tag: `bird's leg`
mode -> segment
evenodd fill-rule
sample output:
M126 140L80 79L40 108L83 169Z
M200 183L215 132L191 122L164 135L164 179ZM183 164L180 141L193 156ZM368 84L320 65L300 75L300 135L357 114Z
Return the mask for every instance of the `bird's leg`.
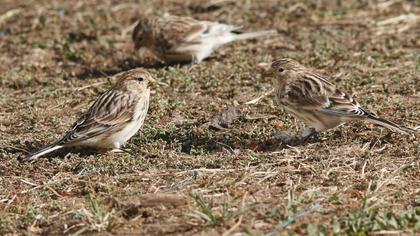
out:
M192 56L192 61L190 62L190 66L192 66L199 63L199 62L196 56Z
M300 141L303 142L305 142L309 140L309 138L316 136L318 133L314 128L310 128L308 127L306 128L305 128L301 137L300 136Z
M192 59L191 64L194 65L201 63L202 59L198 58L197 55L192 55Z
M190 62L186 64L185 64L188 68L189 72L190 71L197 66L200 62L197 58L196 56L192 56L192 58L191 62Z

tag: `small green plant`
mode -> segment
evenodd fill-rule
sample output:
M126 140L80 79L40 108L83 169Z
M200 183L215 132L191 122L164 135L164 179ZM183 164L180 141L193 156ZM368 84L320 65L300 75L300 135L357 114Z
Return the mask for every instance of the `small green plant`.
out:
M10 72L1 73L0 76L0 85L6 87L14 89L20 89L31 86L33 81L33 80L32 76L28 73L23 72L9 71Z
M235 219L249 210L253 208L253 206L240 207L233 211L229 210L232 208L229 202L224 201L219 210L213 210L213 202L207 203L205 201L199 194L195 193L189 193L190 196L198 206L199 210L194 211L193 213L189 214L191 217L205 221L207 225L212 226L223 224Z
M368 235L371 231L390 230L402 230L409 229L420 230L420 208L417 208L406 211L398 215L392 212L388 211L382 211L378 208L369 208L366 203L366 200L363 200L360 208L355 211L348 214L342 221L341 227L343 228L348 235Z
M307 235L319 236L328 235L332 233L339 235L344 234L352 236L365 236L377 231L396 231L407 232L411 229L411 232L418 232L420 229L420 208L405 211L400 214L395 214L389 211L381 212L376 208L370 209L362 203L361 207L355 211L348 214L344 217L340 219L333 219L329 225L321 224L323 225L309 224L303 223L299 227L306 230Z
M67 35L66 37L59 41L59 48L63 54L65 58L70 59L68 60L76 61L80 59L80 55L79 53L73 45L79 41L74 37L71 35Z
M87 231L94 231L98 232L105 231L109 231L116 226L117 222L114 216L115 210L108 205L104 199L99 196L94 196L91 193L87 199L86 207L82 208L75 216L76 218L80 218L85 220L85 226L75 233L75 235L81 234Z
M189 215L195 218L204 220L207 224L212 226L216 225L220 223L218 217L217 218L214 212L213 212L211 204L206 203L203 199L199 194L193 193L191 191L190 196L198 206L200 208Z

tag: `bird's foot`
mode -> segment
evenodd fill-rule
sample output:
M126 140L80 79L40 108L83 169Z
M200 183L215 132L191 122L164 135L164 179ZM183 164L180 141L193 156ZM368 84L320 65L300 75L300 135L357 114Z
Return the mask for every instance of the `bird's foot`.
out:
M133 156L137 156L136 155L131 149L115 148L117 149L112 149L111 152L116 153L127 153Z
M192 62L186 63L183 65L189 70L187 71L191 71L193 70L197 67L199 66L200 62L200 61L192 59L194 60L190 61Z
M314 128L305 128L301 137L299 137L299 141L302 143L304 143L310 140L311 139L315 139L315 140L319 138L318 133Z

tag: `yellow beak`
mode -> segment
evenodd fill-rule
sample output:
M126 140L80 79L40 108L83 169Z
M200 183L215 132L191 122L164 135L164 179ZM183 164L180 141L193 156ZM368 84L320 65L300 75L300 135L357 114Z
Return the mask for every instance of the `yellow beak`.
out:
M150 76L147 81L147 86L153 88L156 86L157 81L153 78Z

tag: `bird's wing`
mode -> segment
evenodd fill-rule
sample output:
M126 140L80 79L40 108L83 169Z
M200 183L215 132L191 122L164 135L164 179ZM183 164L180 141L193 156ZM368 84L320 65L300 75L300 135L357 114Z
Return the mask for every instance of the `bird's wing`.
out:
M285 88L288 96L288 100L294 103L295 106L298 106L303 109L318 110L332 115L347 116L376 116L375 114L361 107L358 102L348 95L342 92L326 79L320 75L313 73L306 73L302 78L291 83Z
M329 106L330 102L328 96L329 91L325 88L331 89L330 88L333 84L327 83L312 76L305 75L299 79L292 82L286 85L285 90L288 102L293 104L293 106L298 107L303 109L314 110L318 110Z
M357 117L357 116L362 117L378 117L377 115L370 111L361 107L358 102L353 99L353 98L342 92L338 90L336 90L336 92L330 96L328 98L330 102L329 106L320 109L320 111L331 114L336 115L342 116Z
M226 33L230 33L234 31L238 34L242 32L237 31L242 27L239 26L229 25L216 22L204 21L199 22L203 24L206 26L206 30L200 35L200 38L214 37L221 36L225 35Z
M192 41L197 38L208 30L207 24L189 17L165 16L166 17L159 18L156 23L158 24L160 40L161 40L167 43L166 47L168 48L173 47L179 44L184 42L188 42Z
M65 134L65 135L58 143L62 145L78 142L97 136L111 130L111 129L119 127L132 120L136 103L132 96L121 91L115 90L109 90L98 98L86 113L78 120L74 123L72 129Z
M304 81L307 81L306 86L310 85L312 89L311 92L315 94L322 94L318 99L322 98L323 103L318 109L323 112L328 113L334 115L354 117L355 116L370 116L377 117L377 115L361 107L359 103L352 98L352 97L336 88L329 80L322 76L318 74L314 73L307 73L304 77Z
M417 128L411 128L403 126L389 120L383 118L365 108L361 107L359 103L349 96L337 90L333 95L329 97L330 105L327 107L320 109L320 111L328 114L345 117L352 118L361 118L366 119L371 122L385 127L396 132L404 133L404 134L420 132Z

